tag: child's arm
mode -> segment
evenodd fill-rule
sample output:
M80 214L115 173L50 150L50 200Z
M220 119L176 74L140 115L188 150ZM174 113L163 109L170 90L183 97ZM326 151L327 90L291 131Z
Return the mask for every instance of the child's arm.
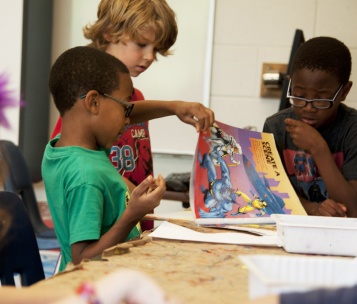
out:
M294 144L298 147L307 151L311 154L318 169L320 175L324 181L329 197L333 200L346 206L347 210L346 214L350 217L357 217L357 181L347 181L337 166L332 156L329 148L326 142L317 130L304 122L288 118L285 120L287 133L289 132Z
M72 244L71 248L72 250L72 262L77 265L81 260L93 258L101 254L105 249L125 241L130 232L143 216L150 212L159 205L161 199L166 189L166 185L163 178L160 174L156 180L151 175L147 178L134 189L126 209L120 218L107 233L106 233L98 240L93 240L83 241Z
M346 217L346 213L347 209L345 205L338 203L331 199L327 199L321 203L311 202L301 197L299 197L300 201L302 204L308 215L323 216L345 217Z
M40 291L36 289L32 289L23 285L21 288L17 288L14 286L1 286L0 291L0 298L2 303L13 304L11 303L18 304L18 303L25 304L31 304L35 303L39 304L44 303L44 304L51 303L62 298L71 293L66 291L60 290L48 290L44 289Z
M202 131L207 131L209 127L213 124L214 120L214 112L200 103L196 102L172 101L167 101L145 100L143 101L135 102L135 105L131 114L130 119L132 124L146 121L162 117L170 116L175 115L182 121L195 127L197 132Z

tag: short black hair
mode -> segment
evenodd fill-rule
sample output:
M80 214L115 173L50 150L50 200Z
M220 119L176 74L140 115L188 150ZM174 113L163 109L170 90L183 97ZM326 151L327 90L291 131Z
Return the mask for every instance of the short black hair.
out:
M53 65L50 72L49 83L50 91L54 99L55 104L61 116L72 107L80 96L91 90L97 90L102 93L110 94L119 88L119 77L120 73L124 73L129 74L127 67L117 58L105 52L87 46L73 47L61 54Z
M352 60L350 51L343 42L331 37L316 37L307 41L300 46L295 54L292 67L291 76L297 71L305 68L311 70L318 70L325 71L336 76L341 85L348 83L351 72Z

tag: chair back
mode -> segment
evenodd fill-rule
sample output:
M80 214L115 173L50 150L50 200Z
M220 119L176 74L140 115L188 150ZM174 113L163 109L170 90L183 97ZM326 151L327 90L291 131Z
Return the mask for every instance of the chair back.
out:
M41 217L38 207L38 205L29 171L25 160L18 146L16 146L13 142L5 140L0 140L0 154L1 160L0 167L2 171L3 178L4 190L16 193L21 197L35 232L38 237L47 238L56 238L54 230L45 225Z
M2 286L7 285L15 286L14 275L19 274L21 286L29 286L45 278L44 272L35 234L31 223L22 201L14 192L0 191L0 223L0 230L7 229L5 234L0 241L0 281ZM3 223L3 228L1 227Z

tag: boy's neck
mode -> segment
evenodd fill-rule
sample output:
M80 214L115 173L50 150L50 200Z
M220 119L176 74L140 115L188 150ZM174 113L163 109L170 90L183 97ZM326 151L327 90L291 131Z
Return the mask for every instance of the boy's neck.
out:
M78 118L74 119L69 115L65 115L62 119L62 125L61 134L59 139L55 145L55 147L77 146L92 150L98 150L97 145L93 135L89 126L84 123L85 120Z

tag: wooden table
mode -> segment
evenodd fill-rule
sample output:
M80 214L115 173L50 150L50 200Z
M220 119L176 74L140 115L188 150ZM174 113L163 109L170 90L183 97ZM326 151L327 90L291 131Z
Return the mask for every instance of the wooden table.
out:
M168 294L177 299L182 303L240 303L248 300L248 271L245 265L238 259L238 255L245 254L273 254L288 255L283 249L275 247L264 247L203 243L153 239L144 234L141 240L134 243L124 243L105 251L101 260L84 261L81 266L38 283L30 287L36 289L48 289L68 291L72 291L83 281L95 281L100 277L113 271L118 268L125 267L142 271L151 276ZM192 223L183 225L203 231L212 232L214 229L195 227Z

